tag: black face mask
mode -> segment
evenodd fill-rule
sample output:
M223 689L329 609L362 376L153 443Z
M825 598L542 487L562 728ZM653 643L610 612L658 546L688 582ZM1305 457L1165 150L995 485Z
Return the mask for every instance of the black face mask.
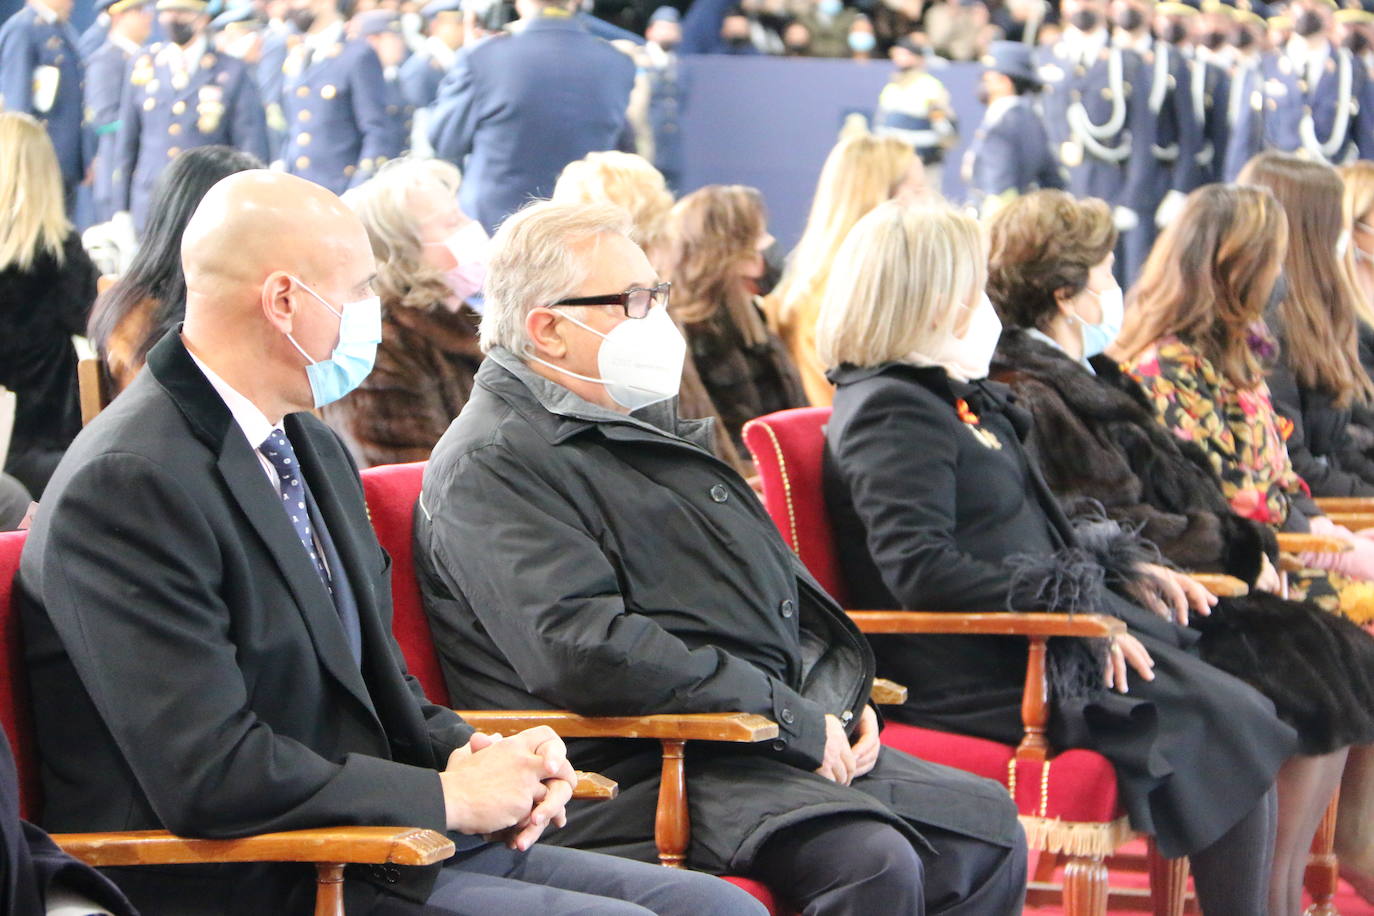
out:
M751 45L751 40L747 37L733 37L726 40L728 46L733 49L741 50Z
M789 56L804 56L808 54L809 50L809 45L805 44L787 44L785 47L785 53Z
M1090 32L1096 30L1101 23L1101 16L1097 11L1089 9L1080 9L1074 13L1070 20L1071 23L1074 27L1083 32Z
M184 47L188 45L195 39L197 32L195 24L181 21L164 22L164 28L170 41L175 44Z
M978 102L985 107L989 104L990 100L989 93L986 87L980 85L976 92Z
M1120 15L1116 17L1115 24L1119 27L1129 32L1133 32L1145 24L1145 16L1137 9L1128 6Z
M1361 54L1368 50L1370 46L1368 40L1363 33L1357 32L1352 32L1347 34L1342 42L1343 46L1355 54Z
M1167 43L1175 45L1181 44L1187 36L1187 32L1186 28L1182 23L1176 22L1170 22L1165 24L1161 31L1160 38Z
M1234 45L1239 49L1244 50L1252 47L1255 43L1255 36L1247 29L1241 29L1237 34L1234 40Z
M666 52L673 52L679 43L677 40L669 40L658 43L662 50Z
M1312 10L1304 10L1297 18L1294 23L1294 30L1299 36L1307 37L1323 31L1325 26L1322 17L1316 12Z
M308 8L290 9L285 17L289 22L296 27L299 32L303 34L308 33L310 29L313 25L316 17L314 12Z
M1210 50L1215 51L1219 50L1227 44L1227 36L1224 32L1218 31L1209 31L1202 36L1201 43Z

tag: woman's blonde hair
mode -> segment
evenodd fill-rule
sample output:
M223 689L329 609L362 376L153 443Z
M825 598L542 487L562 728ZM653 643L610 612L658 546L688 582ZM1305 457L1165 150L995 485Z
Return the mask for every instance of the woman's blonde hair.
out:
M443 272L426 265L422 259L423 245L415 215L415 202L426 200L455 200L460 182L459 172L452 164L438 159L403 159L388 162L372 179L346 193L342 198L366 228L377 264L376 291L386 305L428 309L436 306L453 295Z
M40 253L47 253L60 264L64 261L63 245L73 226L66 216L63 182L53 146L44 126L30 115L17 112L0 112L0 258L0 269L15 268L28 271Z
M617 151L592 152L565 166L556 183L551 200L570 203L610 203L628 211L633 222L632 238L656 266L674 201L663 175L647 160L639 155Z
M971 217L939 202L908 205L893 201L880 204L859 220L840 246L822 302L817 329L819 359L828 368L849 365L864 367L901 359L914 352L924 352L951 333L960 312L955 306L982 290L986 277L984 245L979 224Z
M1282 206L1266 188L1213 184L1192 191L1178 217L1168 225L1155 244L1132 291L1132 305L1126 315L1123 330L1110 352L1122 361L1134 358L1161 338L1174 334L1195 348L1232 384L1241 389L1254 388L1263 378L1263 369L1248 340L1251 325L1261 318L1283 264L1288 245L1289 225Z
M1356 276L1354 259L1356 247L1354 240L1356 229L1355 223L1374 210L1374 162L1360 160L1337 168L1343 183L1343 223L1350 237L1344 265L1351 275L1352 279ZM1374 326L1374 303L1364 295L1357 295L1354 303L1357 314L1365 324ZM1360 288L1357 282L1354 286L1358 293ZM1369 225L1374 226L1374 221L1367 221Z
M785 272L773 297L777 303L776 319L780 325L788 326L800 304L823 290L840 246L856 223L876 206L892 197L915 158L913 147L893 137L877 137L865 132L844 136L829 153L822 169L806 225L800 241L790 256Z
M762 199L757 189L739 185L710 185L685 196L672 210L663 270L673 284L671 309L675 318L688 325L712 319L723 307L749 346L767 342L766 328L753 300L753 293L741 272L741 264L758 256L757 244L767 225Z
M1289 292L1277 308L1282 327L1284 360L1301 384L1330 394L1338 405L1374 400L1374 385L1358 360L1357 292L1349 265L1335 254L1342 226L1343 184L1331 166L1276 151L1267 151L1252 158L1237 177L1240 182L1269 188L1285 210L1291 239L1284 265Z

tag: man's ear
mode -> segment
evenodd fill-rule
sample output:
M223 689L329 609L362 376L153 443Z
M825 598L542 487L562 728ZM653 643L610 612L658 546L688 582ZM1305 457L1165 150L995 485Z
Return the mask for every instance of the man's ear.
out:
M269 275L263 283L260 292L262 310L269 324L284 334L293 334L295 312L299 297L296 286L288 274L278 271Z
M537 355L550 359L563 359L567 354L567 344L563 337L561 323L557 319L557 315L553 310L546 308L535 308L528 313L525 322L526 333Z

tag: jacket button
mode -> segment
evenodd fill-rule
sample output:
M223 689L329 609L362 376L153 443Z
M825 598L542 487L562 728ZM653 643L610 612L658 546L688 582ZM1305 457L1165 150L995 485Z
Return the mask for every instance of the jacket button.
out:
M784 724L789 725L794 724L795 717L792 711L788 708L784 707L780 713L780 718Z
M712 500L718 503L723 503L727 501L729 497L728 489L723 484L717 484L712 486L709 492Z
M790 599L784 599L779 606L780 615L784 618L790 618L793 616L795 609L795 603Z
M783 751L786 747L786 742L782 740L776 740L771 744L773 751Z

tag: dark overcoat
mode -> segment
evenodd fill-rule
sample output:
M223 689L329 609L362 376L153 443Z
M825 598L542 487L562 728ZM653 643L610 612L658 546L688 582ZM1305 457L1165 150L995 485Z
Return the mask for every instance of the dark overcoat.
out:
M463 708L565 707L590 716L740 711L767 716L781 729L775 742L752 746L689 744L687 765L692 825L689 865L713 872L740 872L767 837L807 818L846 812L868 813L903 830L917 843L924 824L1010 848L1020 831L1011 802L1000 784L884 749L874 771L846 788L813 773L823 757L826 713L845 719L852 731L868 698L875 662L864 638L788 549L755 494L738 474L712 456L704 436L710 421L677 421L670 403L625 417L596 407L531 372L510 352L496 349L479 371L473 396L436 448L426 470L416 525L416 565L452 699ZM576 766L600 771L621 783L619 799L579 810L551 841L654 861L653 828L660 755L658 742L575 742L570 753Z
M390 563L372 531L356 470L340 440L309 413L288 414L284 426L355 599L362 634L362 663L355 662L335 608L257 457L228 408L181 343L178 326L151 351L146 369L75 441L55 474L21 560L19 588L46 803L44 826L57 831L165 829L187 836L230 838L262 832L352 824L446 828L445 806L437 771L472 732L451 710L427 703L391 634ZM145 914L291 914L311 911L313 868L287 864L118 869L115 879ZM345 895L360 914L386 875L349 869ZM435 869L405 869L391 888L410 900L425 900Z
M1093 610L1121 617L1156 661L1153 682L1131 675L1128 695L1102 690L1097 667L1092 681L1057 685L1050 730L1054 746L1094 748L1113 762L1123 803L1136 829L1153 834L1165 856L1178 857L1211 845L1253 807L1273 782L1280 765L1296 748L1296 733L1278 719L1268 698L1194 656L1196 634L1137 607L1112 590L1112 578L1077 535L1021 446L1031 420L1000 383L955 383L940 369L892 363L864 369L842 367L830 376L838 385L823 467L826 498L853 604L860 607L979 611ZM893 713L921 724L1015 743L1021 732L1020 712L1026 641L1008 637L900 637L875 638L880 674L898 679L910 689L908 704Z

